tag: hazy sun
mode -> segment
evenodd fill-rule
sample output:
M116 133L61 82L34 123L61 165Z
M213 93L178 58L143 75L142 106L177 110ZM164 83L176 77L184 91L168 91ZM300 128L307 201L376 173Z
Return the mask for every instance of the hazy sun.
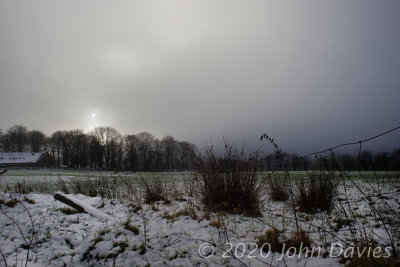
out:
M95 118L96 116L96 114L94 113L92 113L92 118Z

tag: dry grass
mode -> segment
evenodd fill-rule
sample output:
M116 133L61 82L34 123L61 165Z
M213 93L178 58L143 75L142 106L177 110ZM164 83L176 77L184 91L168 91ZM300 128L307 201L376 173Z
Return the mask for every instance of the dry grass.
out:
M124 228L127 230L131 231L133 234L137 235L139 234L139 230L138 227L135 226L130 224L131 222L131 218L129 217L124 224Z
M268 253L269 249L273 252L282 252L283 246L282 238L281 235L277 229L269 229L271 230L267 230L265 234L261 236L258 237L258 241L257 243L260 248L264 248L262 249Z
M218 219L216 220L214 220L210 222L210 226L216 227L217 228L221 228L222 226L222 222Z
M362 267L366 266L377 267L396 267L400 266L400 262L396 262L396 260L392 257L386 257L388 256L384 250L379 248L376 242L372 240L371 241L361 240L356 248L354 248L354 254L347 258L342 258L342 263L349 262L345 265L348 267ZM376 248L376 252L380 251L374 255L373 253ZM358 251L364 252L359 255Z
M307 233L303 231L299 231L297 232L293 232L290 237L287 241L287 247L295 247L298 252L301 248L310 248L312 242Z
M284 201L288 200L289 196L289 192L288 187L284 180L277 177L270 176L268 180L268 190L270 198L273 201Z
M335 195L336 185L334 178L334 173L317 172L319 173L314 172L309 174L309 178L306 182L303 178L296 185L297 193L295 197L296 199L296 203L300 210L306 212L311 213L315 213L323 211L330 211L333 205L333 199Z
M14 198L10 200L5 203L6 206L10 208L11 208L15 207L18 202L19 202L18 199Z
M303 231L293 232L287 240L277 229L271 229L266 231L264 235L258 237L258 241L257 243L260 248L267 252L270 250L273 252L277 252L281 253L291 248L296 248L295 253L300 253L302 249L307 248L311 248L311 244L312 242L307 233Z
M151 177L146 179L142 177L140 184L141 188L143 191L144 202L147 204L153 203L157 201L163 201L167 200L167 196L166 183L160 180L155 177Z
M179 217L182 216L186 216L190 217L195 220L196 220L199 218L195 210L191 207L188 207L188 206L183 209L176 212L177 213L170 214L166 212L164 214L162 218L172 220L174 221L175 220Z
M77 213L81 213L81 212L73 208L67 207L63 207L56 209L56 210L68 215L77 214Z
M220 158L216 156L212 148L207 149L204 157L200 159L197 165L197 171L194 175L191 188L195 190L194 195L209 209L213 211L223 211L231 213L238 213L250 216L260 216L263 202L264 190L265 185L262 181L257 154L246 155L243 151L237 151L228 146L225 146L225 155Z
M30 204L35 204L36 202L32 199L29 198L25 196L23 200L29 203Z

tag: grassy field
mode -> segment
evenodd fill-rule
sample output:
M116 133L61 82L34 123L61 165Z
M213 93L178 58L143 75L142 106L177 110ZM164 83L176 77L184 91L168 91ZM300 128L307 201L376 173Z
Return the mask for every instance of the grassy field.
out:
M53 193L61 189L61 185L68 184L70 185L79 182L91 182L93 186L110 186L110 188L122 188L127 185L137 185L142 179L161 180L167 183L181 183L191 178L192 172L120 172L102 171L80 170L46 169L18 169L10 170L0 177L0 189L13 188L17 183L21 183L30 188L30 191L37 193ZM354 171L345 173L350 178L358 181L373 182L377 180L388 182L398 188L400 172L358 172ZM291 171L289 174L293 182L303 179L307 179L307 172L303 171ZM273 172L274 177L284 179L286 172ZM261 174L268 180L270 172L265 172Z
M123 189L124 186L129 185L137 185L141 179L155 179L170 183L181 182L191 176L189 172L124 172L116 173L108 171L65 170L41 169L36 170L21 169L19 170L10 170L0 177L0 189L14 188L19 183L29 188L29 191L37 193L53 193L60 190L62 186L76 184L80 182L86 184L91 183L91 185L96 187L100 186L103 187L105 186L111 189Z

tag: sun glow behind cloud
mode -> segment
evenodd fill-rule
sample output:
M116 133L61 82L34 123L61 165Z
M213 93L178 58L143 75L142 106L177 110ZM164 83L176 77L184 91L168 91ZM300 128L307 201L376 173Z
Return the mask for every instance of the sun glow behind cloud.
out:
M340 142L352 137L374 134L376 129L386 129L397 123L399 91L400 39L397 32L399 4L394 2L379 3L372 1L322 1L306 0L301 2L263 1L142 1L122 2L96 1L96 6L89 2L31 1L0 1L0 36L3 36L0 52L0 128L4 130L17 123L42 130L49 134L60 129L91 129L98 126L111 126L125 133L148 131L161 136L169 134L201 145L212 137L215 143L220 143L223 136L235 139L243 136L243 142L257 144L259 133L268 130L295 151L300 151L318 139L323 144Z
M101 126L101 116L98 116L101 114L97 111L89 111L84 113L87 113L83 115L82 124L85 126L83 127L85 132L90 132L95 128Z

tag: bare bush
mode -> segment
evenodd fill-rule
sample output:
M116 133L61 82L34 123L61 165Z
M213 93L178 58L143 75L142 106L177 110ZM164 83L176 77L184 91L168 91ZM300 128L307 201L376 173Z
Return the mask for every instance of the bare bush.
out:
M151 203L158 201L165 201L167 198L167 193L165 180L164 182L156 177L152 177L150 178L141 178L140 186L143 191L144 202L148 204Z
M296 184L296 195L295 197L297 206L300 210L305 212L314 213L322 211L328 211L332 208L333 204L333 199L335 195L336 185L334 177L334 173L330 172L329 173L323 172L313 172L309 173L307 181L303 178Z
M224 211L232 213L239 213L252 216L257 216L261 215L261 209L263 201L264 184L258 162L258 153L246 155L242 148L242 151L235 150L231 147L225 144L225 153L222 158L218 158L215 154L212 147L206 149L205 156L200 159L197 165L197 172L194 173L191 181L195 190L194 194L207 208L216 211Z

